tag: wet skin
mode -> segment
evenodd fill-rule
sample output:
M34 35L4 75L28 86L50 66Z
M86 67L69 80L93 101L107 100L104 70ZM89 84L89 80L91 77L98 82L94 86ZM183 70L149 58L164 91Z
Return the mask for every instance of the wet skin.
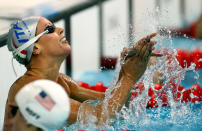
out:
M107 105L108 115L106 111L102 110L103 102L100 103L97 107L93 107L85 103L83 105L82 102L89 99L94 100L102 100L106 96L102 93L86 89L78 86L76 82L69 77L63 74L59 73L59 69L64 59L68 56L71 51L71 47L64 37L64 30L57 27L54 33L43 35L35 44L32 56L30 63L26 65L27 71L23 76L16 80L10 89L7 102L6 109L4 127L4 131L35 131L39 130L39 129L26 122L19 110L13 115L10 105L18 107L15 101L15 96L18 91L26 84L35 80L42 79L48 79L56 82L63 86L70 98L70 115L68 119L68 123L75 123L77 119L79 108L82 104L83 110L80 114L82 121L88 122L87 120L89 113L95 116L96 120L95 124L99 126L104 125L107 119L115 117L115 111L119 111L122 107L127 101L130 95L130 91L134 85L144 73L147 67L148 62L151 56L162 56L159 54L153 53L152 51L156 42L151 40L157 34L154 33L145 37L140 40L135 44L128 48L124 48L121 54L121 59L122 63L120 72L118 80L116 84L117 88L112 91L112 97L108 101L108 107ZM42 17L41 17L38 23L37 30L37 34L42 33L47 26L52 24L50 21Z

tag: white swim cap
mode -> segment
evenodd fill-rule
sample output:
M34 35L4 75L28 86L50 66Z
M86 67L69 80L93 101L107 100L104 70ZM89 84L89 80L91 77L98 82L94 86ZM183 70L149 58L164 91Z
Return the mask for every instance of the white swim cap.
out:
M58 84L52 81L42 79L44 80L37 80L30 83L24 86L17 94L15 98L16 101L22 114L27 121L32 124L47 131L54 131L57 129L59 129L65 125L69 116L70 110L70 105L69 98L66 92L63 87L62 87Z
M38 22L40 18L41 17L29 17L21 20L19 20L13 24L12 24L8 34L8 40L7 45L10 52L11 50L15 59L20 63L24 65L29 63L30 60L32 55L34 44L41 36L47 33L47 30L45 33L45 31L40 34L36 36L36 30Z

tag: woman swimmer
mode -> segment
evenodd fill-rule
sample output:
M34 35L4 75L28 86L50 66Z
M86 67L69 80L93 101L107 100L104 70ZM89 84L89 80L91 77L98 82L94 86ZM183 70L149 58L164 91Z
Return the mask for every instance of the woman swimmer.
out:
M88 113L93 114L96 118L96 125L103 125L107 119L115 117L115 112L120 110L127 101L132 87L136 83L146 70L148 61L151 56L162 56L159 54L152 52L156 43L157 42L150 39L157 35L155 33L151 34L140 40L135 44L128 48L124 48L121 54L121 60L122 62L118 80L116 84L117 88L113 90L111 99L109 97L107 109L108 113L101 109L104 102L101 102L98 106L94 107L88 104L82 104L86 99L87 100L102 100L106 96L102 93L86 89L81 87L73 80L69 77L64 74L59 73L59 69L64 59L69 55L71 48L69 44L64 35L64 30L61 28L55 27L50 21L43 17L33 17L21 20L12 25L9 31L8 42L8 48L13 54L15 59L20 63L26 66L27 70L26 73L17 80L14 83L10 89L7 102L5 116L4 127L4 131L38 131L38 128L28 123L23 116L21 111L20 111L16 102L15 97L19 90L27 84L33 81L41 79L45 79L53 81L60 84L63 87L70 98L70 111L69 116L67 119L68 123L74 123L77 121L78 113L81 103L83 107L84 113L80 115L85 119ZM27 111L31 112L33 116L33 113L29 110Z

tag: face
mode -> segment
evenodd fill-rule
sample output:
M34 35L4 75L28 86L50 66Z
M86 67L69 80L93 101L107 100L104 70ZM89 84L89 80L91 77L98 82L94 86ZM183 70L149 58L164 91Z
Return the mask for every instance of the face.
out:
M70 45L69 44L64 35L64 29L57 27L55 27L55 31L53 33L49 33L44 35L39 39L37 43L40 45L41 51L40 53L47 55L49 55L57 57L65 57L70 53L71 49ZM47 26L53 26L53 25L50 21L43 17L42 16L39 20L37 27L36 35L37 35L41 33L45 30Z

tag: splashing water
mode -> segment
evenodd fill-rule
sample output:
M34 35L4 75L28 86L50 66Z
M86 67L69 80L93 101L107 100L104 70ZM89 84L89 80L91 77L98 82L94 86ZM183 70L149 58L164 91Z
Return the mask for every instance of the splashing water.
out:
M158 48L163 55L163 57L159 58L156 64L152 65L146 70L144 74L139 81L143 82L145 90L134 99L130 102L130 106L128 108L124 106L120 112L116 112L116 119L109 119L106 123L105 127L97 128L94 123L97 120L93 114L83 110L84 105L87 103L93 106L97 106L101 101L88 101L82 104L80 108L79 114L79 118L81 123L77 123L63 129L69 130L73 130L84 129L87 131L91 131L104 129L108 131L127 130L184 130L198 130L202 129L202 116L201 103L196 104L192 103L186 103L176 102L174 99L171 87L169 87L170 80L176 85L180 85L182 80L184 80L186 72L191 71L195 72L194 79L199 80L199 75L195 69L195 65L193 64L188 68L182 68L179 64L176 58L177 52L173 45L173 41L171 36L171 32L165 27L161 27L160 21L161 22L168 19L164 19L159 12L159 9L157 8L154 14L150 13L146 14L152 19L147 20L151 24L144 24L149 26L145 32L153 32L157 28L166 30L169 34L165 36L158 35L155 39L159 43ZM168 104L170 106L163 106L163 101L159 99L160 95L155 91L156 100L158 104L158 107L149 109L147 108L147 104L150 98L148 95L148 90L154 87L153 78L154 72L160 72L164 74L164 84L161 90L166 90L167 94ZM111 96L111 92L116 88L115 84L117 80L117 77L115 77L109 88L106 92L104 103L102 109L107 112L108 101ZM134 43L137 35L131 34L130 40ZM118 75L120 68L120 61L116 69L117 75ZM82 119L82 114L88 115L87 119ZM167 45L162 42L167 39L169 42ZM131 91L134 92L135 88ZM89 122L83 125L87 121Z

